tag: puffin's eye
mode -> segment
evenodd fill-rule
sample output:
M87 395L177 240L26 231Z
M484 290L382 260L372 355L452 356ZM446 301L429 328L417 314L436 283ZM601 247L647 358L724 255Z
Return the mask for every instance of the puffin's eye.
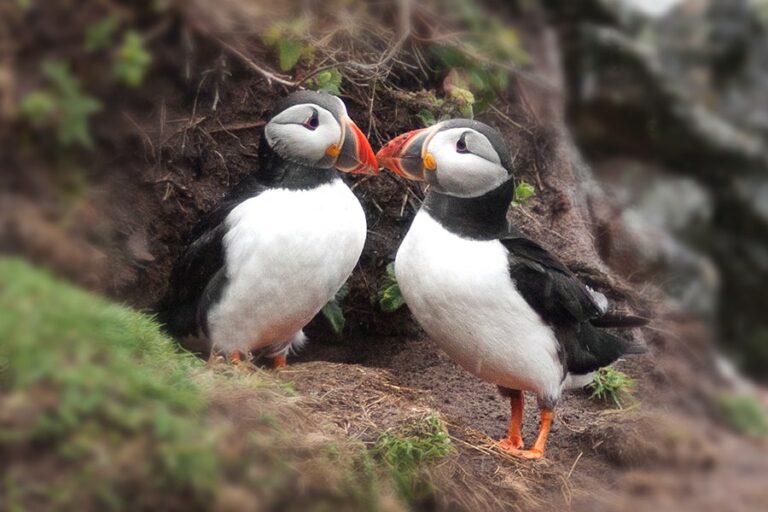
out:
M456 151L459 153L467 153L469 152L466 145L465 139L465 135L463 133L462 135L456 144Z
M303 124L307 129L311 130L315 130L319 126L319 122L318 115L317 111L313 111L313 113L310 118L307 119Z

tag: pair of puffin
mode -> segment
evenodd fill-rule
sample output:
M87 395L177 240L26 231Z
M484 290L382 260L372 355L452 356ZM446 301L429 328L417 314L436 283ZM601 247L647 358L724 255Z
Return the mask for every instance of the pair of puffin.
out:
M509 148L499 132L480 122L456 119L400 135L374 155L366 138L349 118L341 99L322 93L303 91L290 95L277 106L260 143L260 170L248 178L195 228L190 245L173 269L169 291L161 303L160 318L172 335L207 337L213 350L228 353L233 361L252 351L273 358L273 366L285 366L286 354L304 343L302 329L336 293L350 275L363 247L367 227L361 206L336 171L375 174L379 165L404 178L427 182L429 191L396 255L395 272L404 299L423 329L459 364L482 379L497 385L512 403L509 433L498 445L511 454L530 459L542 458L556 405L565 389L584 386L593 372L626 354L643 353L645 349L596 328L609 325L606 298L585 286L553 255L509 225L506 215L515 190ZM532 448L525 450L521 432L525 390L536 394L541 412L540 432ZM616 326L631 326L633 321L619 318Z

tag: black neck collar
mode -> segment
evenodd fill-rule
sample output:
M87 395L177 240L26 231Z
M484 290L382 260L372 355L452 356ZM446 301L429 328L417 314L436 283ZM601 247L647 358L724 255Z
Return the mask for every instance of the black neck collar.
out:
M506 215L514 194L514 179L510 179L497 188L481 196L474 198L461 198L430 191L424 201L423 208L446 229L460 236L473 239L486 240L498 238L509 230L509 226Z
M335 168L316 168L285 160L272 149L266 141L266 137L262 137L259 150L260 169L255 175L256 180L267 186L274 188L284 188L293 190L312 189L324 184L340 179L338 172Z

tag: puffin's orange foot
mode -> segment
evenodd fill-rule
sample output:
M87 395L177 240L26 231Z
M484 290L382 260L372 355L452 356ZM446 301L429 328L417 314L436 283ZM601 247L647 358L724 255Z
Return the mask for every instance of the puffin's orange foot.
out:
M522 437L518 436L510 436L499 441L498 443L500 448L506 451L519 451L524 447L524 443Z
M537 460L542 459L544 455L543 452L534 448L529 450L518 450L517 453L512 453L512 455L529 460Z
M235 364L239 364L243 362L243 358L241 353L237 351L234 351L229 354L229 359L231 363Z
M543 458L543 452L535 448L528 450L524 450L522 441L519 445L514 444L513 440L506 438L498 442L499 448L510 455L528 460L537 460Z
M271 365L273 369L277 369L282 368L287 366L287 356L285 355L280 355L273 357L271 361Z

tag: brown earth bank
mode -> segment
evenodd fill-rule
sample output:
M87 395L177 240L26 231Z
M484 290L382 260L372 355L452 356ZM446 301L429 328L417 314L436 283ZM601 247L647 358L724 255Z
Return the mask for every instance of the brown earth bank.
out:
M576 392L561 404L545 462L516 461L495 449L494 442L504 434L509 407L493 388L463 371L425 339L404 308L392 314L381 313L375 298L386 269L423 196L419 188L387 174L374 178L347 178L365 209L370 232L343 308L348 324L343 342L334 338L321 317L310 325L311 344L278 378L294 384L308 413L337 427L338 435L369 442L421 414L436 410L446 422L456 451L431 472L438 492L428 507L445 510L519 509L630 510L759 510L767 502L768 446L730 433L713 405L720 394L732 390L732 383L721 374L707 327L669 308L654 283L632 280L645 273L623 261L605 264L611 253L643 250L615 233L617 206L606 197L572 142L564 120L565 98L557 37L540 8L514 3L504 6L487 3L478 12L505 20L519 35L529 61L501 66L508 81L479 119L499 127L514 148L516 177L535 185L536 197L509 213L513 222L560 257L587 283L606 294L619 308L654 318L649 326L633 334L650 347L650 354L617 365L637 380L636 405L618 411ZM138 308L150 308L163 293L172 264L185 245L190 228L244 175L258 171L256 156L262 123L276 99L305 84L323 66L337 66L345 77L340 89L351 115L377 148L395 134L421 125L418 115L424 108L455 115L444 80L451 69L435 59L428 46L449 40L469 22L441 15L441 3L353 4L338 2L304 5L314 20L308 37L315 48L314 64L303 62L286 75L275 75L276 57L258 35L273 23L301 11L298 3L284 2L281 9L233 0L222 2L172 2L161 13L131 2L79 2L60 0L26 13L7 7L0 37L14 43L1 64L17 78L1 90L15 99L41 84L36 63L52 58L68 60L82 82L103 104L92 124L93 149L70 149L62 156L48 131L28 128L10 108L1 114L0 250L20 254L80 284ZM153 65L139 89L120 88L104 78L107 55L82 55L82 28L100 19L114 7L126 24L142 31ZM529 396L525 435L530 439L537 419Z

